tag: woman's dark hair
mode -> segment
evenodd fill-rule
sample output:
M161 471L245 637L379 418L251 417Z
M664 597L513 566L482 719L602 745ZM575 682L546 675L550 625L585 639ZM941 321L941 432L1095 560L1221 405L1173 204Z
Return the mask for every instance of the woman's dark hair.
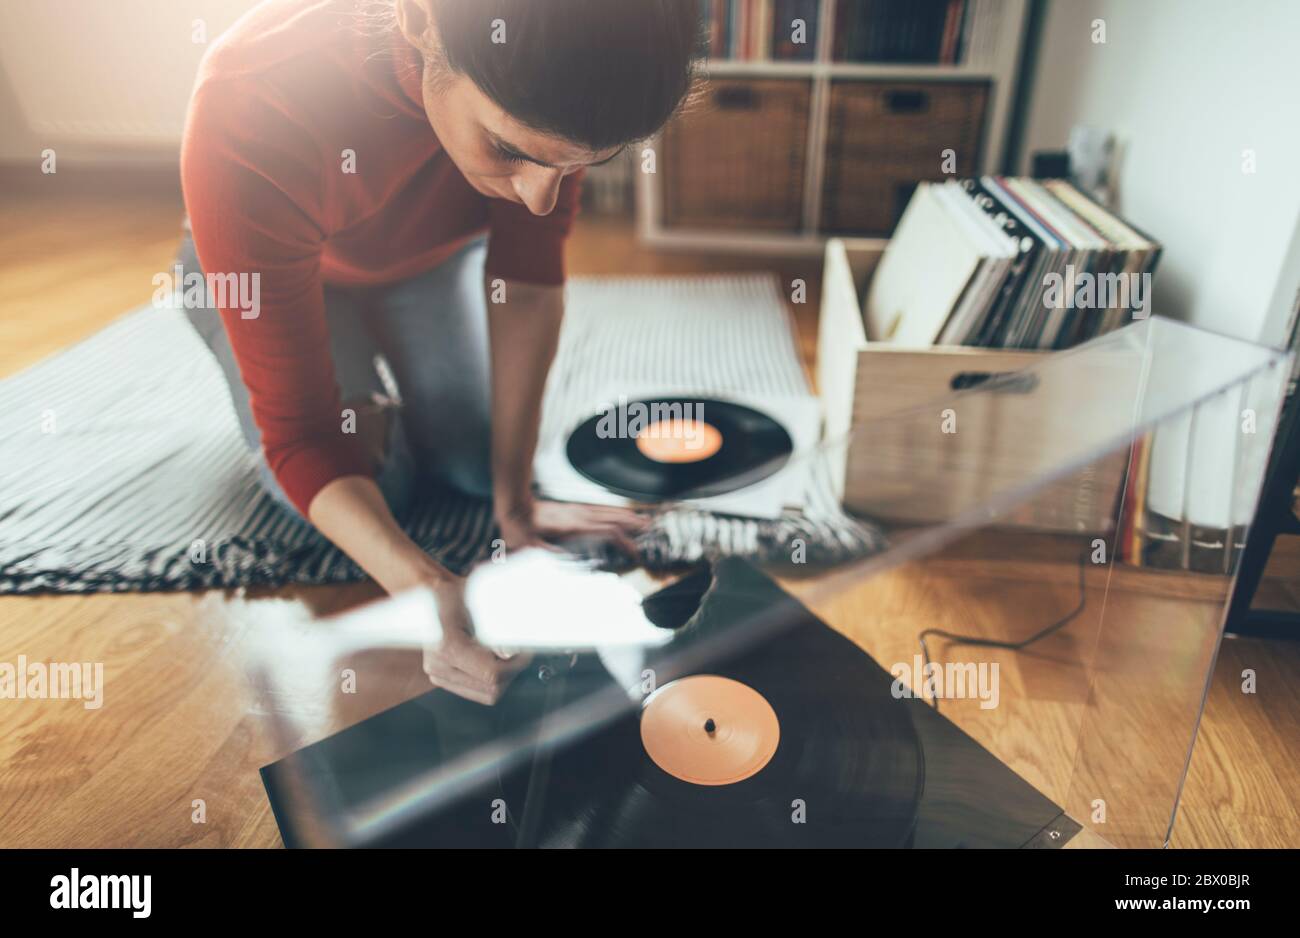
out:
M512 117L530 128L598 151L652 136L672 115L690 92L694 76L693 62L703 53L700 0L427 0L441 37L443 64L454 73L463 74Z

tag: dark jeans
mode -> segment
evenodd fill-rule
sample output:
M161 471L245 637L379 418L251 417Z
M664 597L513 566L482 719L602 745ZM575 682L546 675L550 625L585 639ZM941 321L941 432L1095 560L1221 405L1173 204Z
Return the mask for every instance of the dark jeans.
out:
M324 288L325 306L330 331L335 379L344 402L391 396L379 371L384 361L397 386L400 418L390 422L387 455L377 480L393 513L399 515L410 505L415 486L422 476L481 497L490 496L490 394L486 307L483 282L486 242L479 239L435 269L391 286L362 289ZM262 484L273 497L296 512L268 468L262 451L260 430L253 421L247 389L240 376L227 334L216 309L186 309L188 319L221 365L247 446L259 459ZM188 272L200 269L191 238L184 238L177 261Z

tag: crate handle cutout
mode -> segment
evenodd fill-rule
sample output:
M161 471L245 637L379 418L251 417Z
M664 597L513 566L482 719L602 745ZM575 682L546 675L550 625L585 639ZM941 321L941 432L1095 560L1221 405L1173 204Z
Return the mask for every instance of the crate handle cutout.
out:
M896 90L885 93L885 99L886 107L890 112L899 114L920 113L928 110L930 98L928 93L917 90Z
M950 379L950 388L959 391L976 387L993 380L997 382L990 389L996 392L1001 393L1027 394L1033 392L1039 383L1036 375L1020 372L959 372Z

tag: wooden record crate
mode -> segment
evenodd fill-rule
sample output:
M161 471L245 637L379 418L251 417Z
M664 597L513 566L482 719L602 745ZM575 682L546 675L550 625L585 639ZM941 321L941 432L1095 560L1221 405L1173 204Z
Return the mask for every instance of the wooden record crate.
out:
M918 181L952 178L943 172L944 150L954 150L956 177L976 175L989 90L989 82L840 80L831 83L825 170L823 180L821 228L828 232L886 236L893 230Z
M987 379L1031 367L1052 352L953 346L902 348L868 336L861 301L881 252L833 237L826 245L817 351L817 385L823 404L827 440L846 440L830 466L837 493L848 511L888 523L931 524L946 522L988 494L1003 491L1051 469L1076 436L1085 417L1077 407L1079 387L1010 382L1005 391L966 398L960 434L919 432L919 421L894 417L950 400L954 392ZM1128 464L1128 452L1113 452L1075 473L1049 484L1034 498L997 522L1001 525L1057 533L1106 533L1112 529ZM1095 376L1088 393L1105 396L1117 411L1131 414L1138 376L1128 356L1118 356L1115 367ZM1033 430L1007 434L1008 425ZM934 410L935 427L939 428L940 410Z
M661 176L663 224L667 227L706 229L736 229L797 230L802 224L806 154L812 88L809 80L767 79L714 79L703 98L679 118L669 123L663 134Z

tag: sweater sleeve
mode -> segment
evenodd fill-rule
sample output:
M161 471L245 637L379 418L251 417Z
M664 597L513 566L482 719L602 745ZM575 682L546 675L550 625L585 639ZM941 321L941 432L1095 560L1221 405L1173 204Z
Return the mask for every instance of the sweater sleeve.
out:
M200 85L192 100L182 146L181 173L186 205L201 266L206 275L247 275L258 301L255 317L232 306L220 311L244 383L269 467L288 498L305 515L314 496L330 481L346 475L372 475L369 462L354 435L344 433L340 398L334 374L320 269L323 240L321 158L312 136L287 120L283 109L236 83L212 82Z
M584 169L562 180L555 208L547 216L535 216L523 205L499 199L490 200L488 209L489 237L486 271L488 276L535 284L560 285L565 281L564 245L578 211Z

